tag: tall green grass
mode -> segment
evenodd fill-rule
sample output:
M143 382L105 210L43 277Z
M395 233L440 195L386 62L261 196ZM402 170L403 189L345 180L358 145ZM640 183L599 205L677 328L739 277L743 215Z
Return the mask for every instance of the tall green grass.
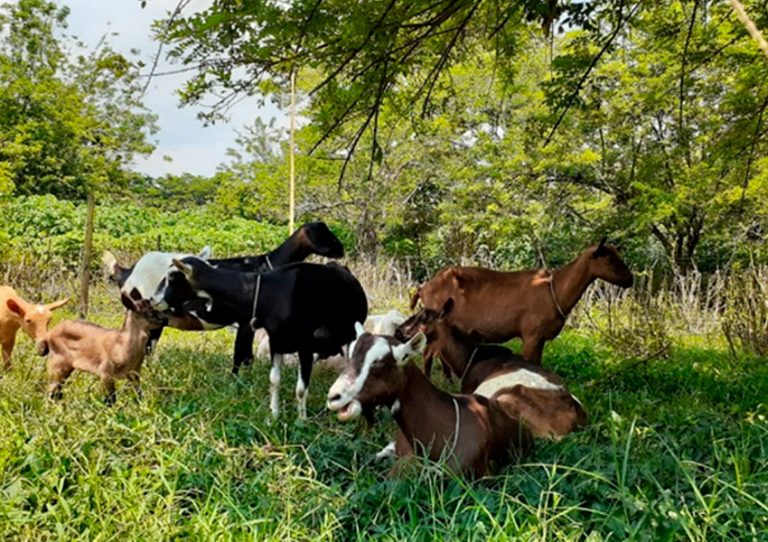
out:
M136 398L127 386L119 386L116 406L103 406L101 389L92 375L78 374L65 386L63 403L51 404L45 398L44 359L36 356L28 338L20 336L12 371L0 377L0 540L164 540L185 538L207 540L660 540L764 540L768 531L768 365L757 357L732 358L727 347L676 340L666 359L650 359L636 366L586 330L567 332L547 347L544 364L560 373L590 412L590 427L557 443L544 442L520 464L479 481L467 482L442 471L439 465L420 463L395 480L388 474L393 463L373 461L372 456L392 437L395 426L386 412L378 413L376 427L340 423L324 408L325 396L335 374L320 363L313 374L307 422L296 420L294 398L295 368L284 368L281 398L284 415L275 423L269 423L267 362L257 362L238 377L230 375L233 335L228 329L203 334L168 330L143 369L143 399ZM92 320L115 327L122 320L116 296L99 295Z

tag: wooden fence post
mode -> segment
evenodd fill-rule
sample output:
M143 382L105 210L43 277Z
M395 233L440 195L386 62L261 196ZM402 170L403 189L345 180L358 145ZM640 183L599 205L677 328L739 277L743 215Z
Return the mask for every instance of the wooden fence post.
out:
M83 319L87 318L88 313L89 297L90 265L92 254L95 207L95 199L93 194L89 193L87 197L87 206L85 228L85 235L83 251L81 275L81 300L80 315Z

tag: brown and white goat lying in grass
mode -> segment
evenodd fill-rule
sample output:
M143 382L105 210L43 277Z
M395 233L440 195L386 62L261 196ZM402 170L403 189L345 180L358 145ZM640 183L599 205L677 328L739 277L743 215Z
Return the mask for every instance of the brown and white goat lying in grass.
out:
M64 321L50 331L45 341L39 344L37 352L41 355L48 355L47 367L49 382L49 397L54 400L62 398L62 385L74 370L89 372L99 377L106 392L105 402L112 405L115 400L115 379L127 378L138 394L140 381L139 373L144 359L151 330L159 327L160 323L149 316L128 310L122 328L118 330L105 328L85 321Z
M379 406L388 406L399 426L394 455L401 459L418 454L427 456L431 460L445 460L450 470L468 473L478 477L484 475L492 463L499 465L507 464L529 449L531 444L531 434L519 421L507 415L495 399L472 395L455 395L444 392L434 386L411 360L417 354L422 352L426 344L425 336L419 333L404 344L391 337L375 335L365 332L361 324L356 324L357 337L350 347L350 357L346 368L331 387L328 397L328 408L337 412L340 420L352 419Z
M449 323L450 314L454 306L453 298L448 298L440 312L424 308L396 330L396 337L400 340L407 340L418 333L426 335L430 350L460 379L460 393L471 393L496 398L509 415L522 421L536 437L558 439L586 424L587 415L580 401L568 391L560 377L536 364L525 362L521 356L502 346L479 344L468 335Z

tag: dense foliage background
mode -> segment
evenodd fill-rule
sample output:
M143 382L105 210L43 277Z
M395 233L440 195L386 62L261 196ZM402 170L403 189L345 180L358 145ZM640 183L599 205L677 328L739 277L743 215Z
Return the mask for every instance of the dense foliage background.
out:
M388 75L385 91L372 105L376 112L361 132L352 110L340 117L340 110L359 90L360 81L317 60L317 40L334 38L322 32L349 33L343 47L369 55L379 36L365 40L365 31L382 17L396 25L436 24L436 12L416 13L398 3L368 2L367 10L329 30L317 22L341 7L322 1L314 12L303 2L291 3L283 13L259 4L214 2L208 10L158 23L158 37L168 41L172 57L185 66L199 61L198 72L182 95L188 103L234 81L229 78L250 61L256 68L285 52L286 43L244 54L250 42L241 16L263 22L265 35L288 32L294 17L307 21L304 60L251 72L251 87L241 85L232 92L259 92L285 104L285 73L297 72L303 121L297 136L298 221L321 218L332 224L356 255L374 259L385 256L408 262L419 278L445 264L467 259L507 268L564 263L584 246L605 235L623 246L625 257L635 266L708 271L765 260L768 225L768 161L765 150L768 63L725 2L696 2L562 4L554 13L526 4L517 12L470 2L442 15L449 20L476 6L444 62L433 66L426 42L420 40L406 72ZM106 42L86 55L81 43L65 34L67 9L42 0L23 0L0 10L0 195L18 224L5 223L3 251L17 259L25 253L56 255L69 262L76 254L81 230L80 200L91 190L99 203L96 244L137 252L155 247L193 249L209 243L220 253L246 252L273 245L286 221L287 135L272 122L256 119L212 178L185 175L150 178L130 170L132 156L152 150L153 115L142 108L139 78L143 63L113 52ZM764 0L745 4L760 28L768 25ZM230 63L205 62L219 42L231 53ZM506 26L491 34L488 21L505 22Z

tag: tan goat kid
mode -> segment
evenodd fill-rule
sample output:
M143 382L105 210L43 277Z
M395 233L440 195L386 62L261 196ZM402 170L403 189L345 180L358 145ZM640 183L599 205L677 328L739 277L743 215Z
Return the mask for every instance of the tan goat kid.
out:
M30 303L18 296L14 289L8 286L0 286L0 343L3 353L3 368L7 370L11 365L11 357L15 344L17 332L20 328L34 341L38 343L43 340L48 329L49 324L52 318L52 312L68 302L68 298L48 304L36 304Z
M42 342L38 350L39 355L48 355L47 369L49 380L49 398L56 400L62 398L62 385L74 370L89 372L99 377L106 392L105 401L108 405L115 402L115 380L125 378L133 385L137 393L140 393L140 378L139 373L144 359L151 330L160 327L160 323L149 317L132 311L127 311L123 326L120 330L109 329L84 321L64 321L50 331L46 340Z

